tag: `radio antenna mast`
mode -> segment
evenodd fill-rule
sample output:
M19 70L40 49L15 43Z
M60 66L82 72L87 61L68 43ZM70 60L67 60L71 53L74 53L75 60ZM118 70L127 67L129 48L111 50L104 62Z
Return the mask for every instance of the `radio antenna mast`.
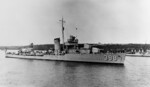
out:
M77 30L78 28L76 26L76 39L77 37Z
M64 22L63 16L61 20L58 20L61 22L62 26L62 37L63 49L64 51L64 26L65 20Z

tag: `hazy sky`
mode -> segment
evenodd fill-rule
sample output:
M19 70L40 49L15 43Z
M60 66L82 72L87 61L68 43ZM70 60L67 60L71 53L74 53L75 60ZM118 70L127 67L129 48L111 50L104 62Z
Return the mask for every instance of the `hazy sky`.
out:
M78 29L77 34L79 42L92 43L99 43L97 42L106 43L150 43L150 0L0 0L0 45L27 45L32 42L35 44L46 44L53 43L53 39L57 37L61 37L61 24L59 21L63 15L66 22L65 25L65 39L71 34L76 35L76 26Z

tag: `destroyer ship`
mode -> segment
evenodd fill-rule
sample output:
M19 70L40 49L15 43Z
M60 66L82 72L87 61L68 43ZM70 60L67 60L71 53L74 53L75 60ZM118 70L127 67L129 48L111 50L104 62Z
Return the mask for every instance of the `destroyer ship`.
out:
M72 35L70 37L65 43L64 40L64 28L63 24L64 22L63 17L61 21L62 25L62 46L60 43L60 38L55 38L54 41L54 50L50 50L49 52L41 53L43 52L38 52L32 49L32 48L24 50L22 48L20 51L19 49L17 54L13 54L8 52L6 52L5 57L8 58L14 58L27 59L31 59L46 60L50 60L67 61L80 62L84 62L101 63L111 63L120 64L124 64L126 53L116 52L117 53L105 52L101 52L101 50L100 49L93 46L89 44L84 44L84 47L79 47L78 38Z

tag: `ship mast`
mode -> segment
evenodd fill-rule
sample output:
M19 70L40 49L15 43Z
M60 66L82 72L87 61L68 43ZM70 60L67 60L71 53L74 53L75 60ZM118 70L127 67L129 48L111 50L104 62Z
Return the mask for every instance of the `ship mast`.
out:
M77 37L77 26L76 28L76 39Z
M62 16L62 19L60 21L62 24L62 37L63 49L64 51L64 24L65 22Z

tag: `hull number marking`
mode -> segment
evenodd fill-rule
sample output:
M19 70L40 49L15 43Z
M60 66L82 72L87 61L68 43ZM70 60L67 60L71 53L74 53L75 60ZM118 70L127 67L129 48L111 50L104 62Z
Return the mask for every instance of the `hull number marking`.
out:
M104 55L104 60L107 61L118 61L120 59L121 60L122 59L120 55Z

